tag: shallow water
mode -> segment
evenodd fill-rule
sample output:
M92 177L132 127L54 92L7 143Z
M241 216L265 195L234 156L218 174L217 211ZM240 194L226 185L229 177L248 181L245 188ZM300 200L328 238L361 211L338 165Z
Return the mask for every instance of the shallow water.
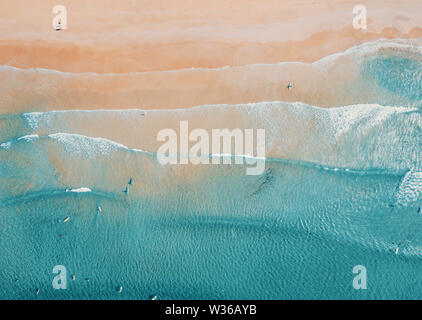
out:
M267 165L266 179L246 176L240 171L221 168L214 170L225 170L225 175L216 177L210 176L200 184L183 184L151 197L88 193L34 194L23 199L9 200L1 208L1 296L7 298L78 298L147 299L152 295L157 295L162 299L223 299L345 298L349 299L372 298L420 298L422 283L416 282L422 269L419 259L422 252L422 240L420 236L422 221L417 206L390 206L396 202L396 188L402 179L401 175L330 171L293 164L274 162ZM65 265L69 274L69 288L60 292L51 287L53 265ZM365 265L368 271L368 290L364 292L354 290L352 285L354 265ZM124 287L122 294L116 292L119 285ZM70 281L70 274L76 274L76 281ZM40 287L40 294L36 297L34 289ZM63 224L63 218L70 216L70 220ZM393 253L399 245L400 255ZM96 209L99 205L103 208L100 214Z
M93 111L72 111L3 115L0 120L0 297L8 299L149 299L156 294L159 299L421 299L422 239L420 231L422 226L422 121L420 109L420 57L397 51L386 54L371 54L360 64L361 80L372 84L369 104L357 104L329 109L298 103L267 102L233 106L207 106L183 110L148 111L145 115L139 110ZM187 165L161 166L156 159L156 132L163 127L177 127L180 120L188 120L192 127L266 128L267 157L265 173L259 176L246 176L246 165ZM55 290L52 286L54 265L65 265L68 273L68 290ZM368 290L354 290L352 283L356 264L366 266L368 278ZM91 192L65 192L66 188L89 188ZM123 192L131 177L135 179L128 195Z

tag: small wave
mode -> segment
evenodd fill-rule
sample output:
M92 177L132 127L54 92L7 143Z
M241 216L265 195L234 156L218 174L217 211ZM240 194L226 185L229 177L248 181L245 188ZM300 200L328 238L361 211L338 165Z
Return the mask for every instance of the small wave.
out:
M31 135L26 135L19 137L12 141L8 141L0 144L0 148L6 150L10 149L15 142L23 141L27 141L26 142L35 140L39 138L39 135L37 134L29 134Z
M397 198L397 204L403 206L408 206L408 205L422 200L422 172L415 171L410 169L404 176L398 188L396 196Z
M87 187L81 187L79 188L74 189L74 188L69 189L70 192L75 192L80 193L89 192L93 191L89 188Z
M20 141L18 140L24 140L28 141L39 138L38 134L30 134L32 135L27 135L20 137L16 140Z
M59 142L64 149L67 156L84 155L86 160L91 159L95 161L95 155L111 155L117 151L138 153L149 156L149 159L155 160L157 153L143 150L130 148L124 145L108 139L91 137L78 134L58 133L45 136L32 135L42 141L46 141L50 140ZM259 157L241 154L228 154L210 154L201 156L197 155L194 157L202 159L209 159L211 164L212 158L225 159L231 159L231 163L236 163L236 159L247 160L253 160L280 163L316 169L324 171L362 175L371 174L380 175L391 174L395 175L401 172L401 170L391 170L383 168L368 168L362 169L358 167L342 167L327 165L315 162L297 160L274 157ZM2 144L0 146L5 145L11 147L15 141L23 141L28 143L35 142L35 139L23 139L20 137L13 141L9 141ZM184 157L188 155L176 154L174 155L169 155L169 157ZM67 191L73 191L76 189L70 189Z
M85 72L71 72L45 68L22 68L6 65L0 65L0 72L9 71L22 71L34 73L57 74L61 74L70 76L75 75L86 75L102 77L107 76L124 76L129 75L131 76L143 74L170 73L206 71L215 71L263 66L286 65L300 64L301 65L328 65L333 63L342 58L350 56L364 57L382 52L386 52L386 50L395 51L399 51L405 53L414 53L418 55L422 53L422 44L420 39L379 39L363 43L349 48L342 52L335 53L322 58L314 62L309 63L298 61L293 61L285 62L281 61L276 63L256 63L234 66L227 65L222 67L211 68L203 67L192 67L180 69L143 71L124 73L107 73Z
M385 62L385 56L396 58L403 58L411 61L410 67L417 65L422 59L420 41L400 40L380 40L364 44L324 58L314 63L284 62L273 64L258 64L216 69L188 69L181 71L167 71L126 74L114 74L64 73L12 68L8 69L4 67L4 78L0 85L2 89L2 99L0 108L12 112L27 111L35 108L39 110L78 109L86 109L101 108L105 102L116 109L122 108L122 100L124 105L151 109L158 108L177 108L190 107L211 103L232 103L266 101L299 101L328 108L347 105L372 103L383 105L421 107L420 92L412 92L420 87L421 80L411 82L418 75L414 70L398 65L392 69ZM285 85L291 81L294 85L293 90L285 90ZM22 88L21 94L16 96L15 91L17 87ZM27 87L29 77L32 85ZM110 88L104 93L104 87ZM245 79L240 84L238 79ZM185 90L186 86L193 90ZM140 101L140 86L142 97ZM81 95L81 91L87 94Z
M83 154L93 157L101 154L105 155L117 148L138 152L148 152L153 156L158 148L157 133L163 125L178 132L180 120L188 120L190 129L204 126L203 118L207 118L206 129L219 128L247 128L266 129L266 159L282 159L314 163L333 168L396 170L422 169L421 143L422 139L422 115L420 110L416 108L384 106L372 104L366 105L355 105L326 109L300 103L262 102L240 105L218 105L202 106L190 109L149 111L147 116L140 116L142 110L86 111L67 111L38 113L27 113L20 117L21 123L15 131L27 135L47 135L55 141L60 141L67 152ZM13 139L2 143L0 148L8 150L14 142L23 142L12 136ZM3 130L0 125L0 137L10 137L11 133L7 125ZM83 137L99 137L87 139Z

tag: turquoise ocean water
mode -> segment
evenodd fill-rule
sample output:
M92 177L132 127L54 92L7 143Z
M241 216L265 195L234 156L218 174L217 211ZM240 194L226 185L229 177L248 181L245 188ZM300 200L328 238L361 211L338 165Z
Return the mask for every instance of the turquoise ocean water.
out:
M357 63L359 75L354 88L371 87L367 103L326 109L301 104L271 103L230 107L206 106L190 111L165 111L159 114L181 119L191 112L197 114L218 112L220 117L234 109L257 128L265 127L267 132L267 149L270 153L263 176L247 176L245 165L160 166L155 159L154 150L142 151L113 141L113 128L107 138L100 138L101 124L110 121L130 123L134 111L96 112L77 111L5 115L0 118L0 299L149 299L154 295L163 299L422 299L422 174L421 55L402 49L365 54ZM54 265L64 265L67 269L68 289L56 291L52 285ZM367 290L355 290L352 284L356 264L367 268ZM66 192L65 187L89 187L92 192ZM135 178L128 194L122 193L130 178ZM140 128L138 139L146 138ZM156 117L154 110L145 117Z

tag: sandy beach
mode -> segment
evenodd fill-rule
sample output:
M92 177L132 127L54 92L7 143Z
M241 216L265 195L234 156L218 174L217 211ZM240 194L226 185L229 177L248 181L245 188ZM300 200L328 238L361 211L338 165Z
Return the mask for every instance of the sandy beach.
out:
M419 38L422 34L418 24L422 17L422 5L416 1L361 1L367 8L368 23L367 30L355 30L352 25L354 1L282 1L268 0L256 2L250 1L118 1L84 1L67 0L60 3L67 8L67 30L55 31L52 27L54 1L43 1L35 5L34 1L19 0L12 3L0 3L0 65L14 67L19 69L2 69L0 75L1 88L0 105L1 113L63 109L99 109L138 108L150 109L190 107L198 105L221 103L233 104L271 100L301 101L311 104L331 105L321 97L313 101L303 91L286 94L284 87L290 81L296 81L309 75L287 74L278 66L274 66L276 79L262 78L272 70L267 66L283 62L301 62L310 63L368 41L399 38ZM19 92L12 86L4 85L11 81L21 87ZM48 73L32 68L40 68L55 71Z
M204 300L205 308L217 306L222 314L251 318L267 312L257 302L264 300L298 300L422 299L422 240L422 0L2 0L0 10L0 299L47 300L177 300ZM59 24L57 5L66 11ZM157 318L170 315L161 306ZM222 304L211 304L206 300L223 300ZM208 312L202 310L198 316L207 318ZM238 305L223 303L239 299ZM246 307L257 307L247 314Z

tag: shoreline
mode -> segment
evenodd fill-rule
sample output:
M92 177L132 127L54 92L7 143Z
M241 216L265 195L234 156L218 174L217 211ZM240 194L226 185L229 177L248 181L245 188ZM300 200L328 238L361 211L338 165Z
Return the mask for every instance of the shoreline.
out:
M95 49L92 44L56 43L43 40L0 40L0 65L27 69L36 68L75 73L122 74L144 72L178 71L190 69L220 69L228 66L233 67L238 67L256 64L275 64L285 62L296 62L313 63L323 58L343 51L366 42L382 39L417 39L422 38L422 28L414 27L407 33L403 33L394 28L384 28L380 33L372 32L359 32L351 26L335 31L323 31L315 33L304 40L281 42L259 42L197 41L162 44L128 45L102 43L99 49ZM208 55L197 56L198 51Z
M76 0L63 0L61 4L67 8L67 29L57 32L52 27L52 8L57 4L52 0L39 1L35 6L33 0L17 0L12 3L0 3L0 64L25 68L42 68L67 72L123 73L188 69L193 68L220 68L226 66L241 66L253 64L269 64L298 61L310 63L368 41L384 38L422 38L422 3L411 0L402 1L388 0L363 0L358 3L367 8L367 30L355 30L352 25L354 17L353 8L358 4L351 0L322 0L317 2L310 0L263 0L258 2L247 0L238 4L231 0L168 0L164 3L157 1L122 0L117 3L111 0L92 0L86 3Z
M9 113L79 109L83 110L135 108L144 110L183 109L204 105L214 105L223 104L228 105L254 103L268 101L300 102L324 108L372 102L377 83L374 79L362 76L360 69L367 57L377 53L386 52L411 55L420 47L421 40L396 40L378 40L362 44L324 58L314 63L290 62L282 62L275 64L260 64L212 69L190 69L118 74L73 73L44 69L24 69L3 66L0 70L0 114ZM402 103L399 96L390 94L387 100L393 104L397 102ZM285 88L289 82L293 83L292 91Z
M169 109L188 108L203 105L254 103L262 101L301 102L322 107L331 107L369 101L372 94L368 91L364 97L350 97L351 82L359 76L352 59L343 62L342 66L331 69L329 62L321 67L313 63L365 43L386 39L421 39L422 28L417 25L422 19L422 3L410 0L396 1L363 0L359 3L367 7L367 30L355 30L352 25L355 2L351 0L328 0L315 2L311 0L263 0L258 2L247 0L241 3L228 0L169 0L165 3L149 0L140 1L130 0L93 0L88 3L77 0L63 0L62 4L67 8L68 29L57 32L52 27L52 8L57 4L52 0L40 1L35 7L34 0L17 0L13 3L0 3L0 65L12 68L0 68L0 114L39 111L79 109L118 109L125 105L141 109ZM295 87L291 90L284 90L290 81ZM336 93L334 87L348 88Z

